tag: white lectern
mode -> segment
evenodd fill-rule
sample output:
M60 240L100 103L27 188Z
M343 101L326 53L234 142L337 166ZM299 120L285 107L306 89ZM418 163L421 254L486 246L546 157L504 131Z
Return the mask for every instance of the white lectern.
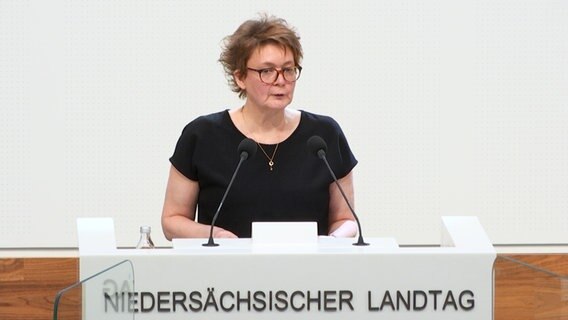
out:
M80 276L84 278L123 260L131 260L134 271L134 289L130 282L113 279L92 288L86 287L83 291L83 313L86 320L113 318L127 319L130 312L136 319L248 319L422 319L475 320L492 319L493 290L492 269L497 254L476 217L442 217L442 239L440 247L399 247L393 238L368 238L369 246L361 247L352 245L355 239L342 239L314 236L313 240L283 242L273 241L265 242L254 239L216 239L217 247L204 247L205 239L175 239L172 248L143 250L129 249L117 249L112 238L101 245L99 235L115 234L112 220L84 218L79 220Z

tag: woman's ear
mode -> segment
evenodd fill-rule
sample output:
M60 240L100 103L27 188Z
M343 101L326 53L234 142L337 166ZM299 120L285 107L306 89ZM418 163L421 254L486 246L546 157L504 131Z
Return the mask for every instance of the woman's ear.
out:
M240 72L241 71L237 70L235 72L234 70L233 76L236 84L243 90L247 89L246 88L246 86L244 82L244 77L242 77Z

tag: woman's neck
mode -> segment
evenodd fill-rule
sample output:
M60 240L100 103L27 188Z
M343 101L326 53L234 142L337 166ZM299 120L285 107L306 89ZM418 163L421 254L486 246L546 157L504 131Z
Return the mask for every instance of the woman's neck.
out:
M261 128L271 129L276 127L280 127L285 125L286 119L286 109L277 109L259 108L252 105L248 105L246 104L241 107L241 113L245 114L247 121L249 121L253 124Z
M251 106L244 105L238 112L241 116L242 124L241 128L246 136L260 143L267 144L276 144L286 139L295 128L293 121L293 114L285 109L281 110L272 110L260 111Z

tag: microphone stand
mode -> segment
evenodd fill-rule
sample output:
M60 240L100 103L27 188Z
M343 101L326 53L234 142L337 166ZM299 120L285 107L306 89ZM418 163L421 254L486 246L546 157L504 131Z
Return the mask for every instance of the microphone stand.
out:
M218 217L222 206L233 183L241 165L248 157L248 153L246 152L242 152L240 158L239 162L235 170L227 188L224 194L215 214L212 220L210 231L209 238L207 243L203 243L202 246L211 247L219 246L219 244L215 243L213 237L213 231L215 224L216 221Z
M360 222L354 210L348 200L340 184L339 183L337 178L329 164L326 158L324 150L320 149L317 153L318 157L324 161L327 167L333 178L335 183L338 187L349 208L353 215L356 221L358 228L359 233L358 240L355 244L354 242L353 245L358 246L366 246L370 244L363 241L362 230Z

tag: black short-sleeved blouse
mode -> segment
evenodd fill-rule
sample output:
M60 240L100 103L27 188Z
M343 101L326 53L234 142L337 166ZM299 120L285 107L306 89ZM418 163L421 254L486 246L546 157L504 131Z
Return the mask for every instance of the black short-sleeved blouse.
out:
M241 237L251 237L251 222L256 221L316 221L318 225L318 234L323 235L328 234L329 185L334 182L324 162L307 150L307 140L314 135L322 137L327 144L327 158L338 179L347 175L355 166L357 162L339 125L330 117L302 111L299 125L289 138L279 144L274 160L274 169L270 172L267 158L259 148L255 154L243 163L217 219L216 225L232 232ZM227 109L213 114L202 116L189 123L183 130L170 161L175 168L188 178L199 183L197 218L199 223L210 224L239 160L237 149L239 144L246 137L234 126ZM276 145L262 145L267 154L271 155Z

